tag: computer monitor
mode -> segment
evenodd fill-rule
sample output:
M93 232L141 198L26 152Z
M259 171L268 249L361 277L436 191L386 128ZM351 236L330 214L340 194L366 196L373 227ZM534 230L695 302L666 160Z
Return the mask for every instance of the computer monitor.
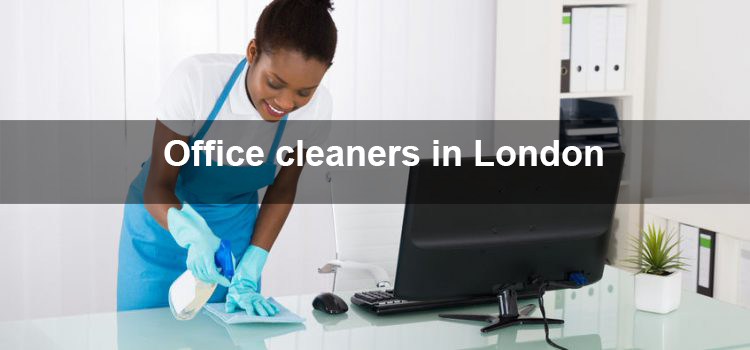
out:
M602 277L625 154L621 150L603 151L603 166L527 166L532 163L527 159L526 166L480 167L475 165L474 159L462 159L462 165L453 167L433 166L431 160L425 160L410 169L394 292L396 297L409 300L426 300L497 295L502 314L503 306L512 318L518 291L540 288L542 284L549 289L581 286L598 281Z

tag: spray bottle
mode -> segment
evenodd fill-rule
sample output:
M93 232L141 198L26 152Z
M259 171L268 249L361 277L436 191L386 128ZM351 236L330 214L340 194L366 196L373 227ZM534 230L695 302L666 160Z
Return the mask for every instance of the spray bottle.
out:
M170 308L175 318L179 320L190 320L196 315L207 302L216 288L216 284L212 284L204 282L195 278L189 269L187 270L175 280L170 287L169 292L169 302ZM234 271L234 258L231 252L229 241L225 240L221 240L220 245L215 254L215 262L222 275L231 281Z

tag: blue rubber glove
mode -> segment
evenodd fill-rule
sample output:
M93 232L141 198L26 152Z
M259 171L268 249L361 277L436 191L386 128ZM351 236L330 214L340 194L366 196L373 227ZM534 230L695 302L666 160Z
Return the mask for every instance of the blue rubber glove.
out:
M230 286L230 281L225 277L221 275L215 263L214 255L220 244L220 239L214 235L203 217L192 208L189 204L184 203L181 211L173 207L168 210L167 216L169 231L180 246L188 249L186 264L194 277L204 282L212 284L219 284L226 287Z
M249 315L272 316L278 313L279 309L259 294L259 284L261 273L267 257L268 252L261 248L251 245L247 249L235 270L235 273L228 291L225 309L228 314L237 311L237 309L244 309Z

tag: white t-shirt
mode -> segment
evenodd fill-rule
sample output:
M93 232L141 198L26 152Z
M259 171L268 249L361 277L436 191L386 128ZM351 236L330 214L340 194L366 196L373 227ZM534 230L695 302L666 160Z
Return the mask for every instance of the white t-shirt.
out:
M156 107L158 119L173 131L184 136L195 136L204 124L233 71L244 56L235 54L202 54L185 58L170 75L164 86ZM225 150L232 146L239 146L246 149L252 146L260 146L267 156L279 123L264 121L249 100L244 83L248 69L247 64L243 72L236 81L210 128L203 138L205 140L223 140L223 145ZM332 109L332 100L329 92L322 84L316 90L309 103L288 115L288 121L304 120L309 121L322 121L319 123L287 124L279 147L286 145L296 148L297 140L303 140L305 148L312 146L322 146L329 134ZM227 123L215 122L222 120L252 120L257 122L247 123Z

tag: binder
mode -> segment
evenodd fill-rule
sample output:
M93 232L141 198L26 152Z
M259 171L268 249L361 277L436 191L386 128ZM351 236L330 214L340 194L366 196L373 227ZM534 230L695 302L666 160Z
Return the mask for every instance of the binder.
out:
M698 260L697 292L706 296L713 297L714 281L714 269L716 238L716 233L708 230L700 229L699 232L699 237Z
M571 7L563 7L562 25L561 48L561 92L565 93L570 91L570 53L571 45L570 47L571 37Z
M570 73L570 85L569 83L570 92L583 92L587 91L587 82L586 75L589 46L589 19L592 8L580 7L573 7L571 13L571 41L570 64L571 68Z
M625 57L626 43L627 21L627 7L612 7L608 9L607 49L606 78L606 90L610 91L625 90Z
M620 287L619 278L619 274L615 273L608 273L605 271L599 283L599 322L598 333L601 338L601 349L612 349L617 348L618 342L618 322L613 320L618 320L619 308L619 293Z
M608 8L602 7L590 8L588 30L589 35L588 48L588 54L586 76L586 91L604 91L606 88L606 77L607 41L607 30Z
M750 308L750 242L743 242L740 247L740 252L739 256L740 262L738 271L739 275L738 282L738 304Z
M564 290L565 300L565 306L563 312L563 316L566 322L565 327L562 327L562 337L569 337L587 334L596 334L598 324L592 321L591 313L599 311L593 307L598 306L587 294L587 288L581 288L579 289L568 289Z
M684 272L683 270L682 285L683 289L693 292L697 292L698 253L699 239L699 228L692 226L683 224L679 224L679 248L684 261L687 265Z

